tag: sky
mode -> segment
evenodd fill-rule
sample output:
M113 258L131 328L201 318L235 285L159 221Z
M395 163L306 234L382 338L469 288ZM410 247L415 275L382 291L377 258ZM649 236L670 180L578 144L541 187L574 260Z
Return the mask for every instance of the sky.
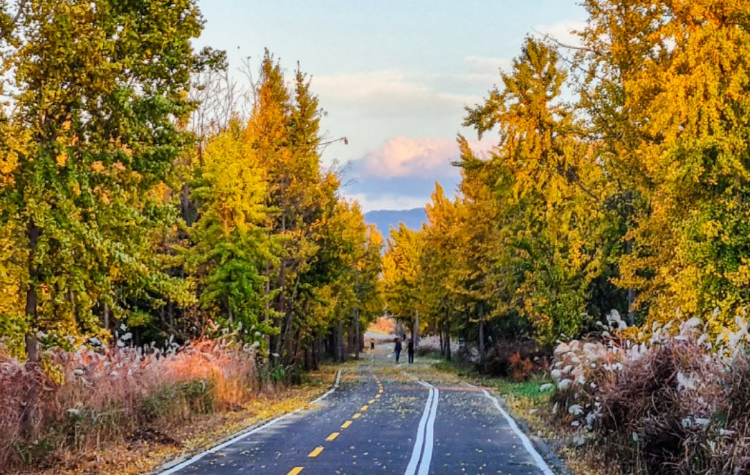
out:
M488 150L497 138L491 136L478 143L475 130L462 127L465 106L478 105L499 80L499 69L508 70L526 35L550 34L562 41L572 41L571 30L582 26L587 13L572 0L198 0L207 24L196 46L209 46L227 51L231 70L240 78L239 69L247 57L256 71L266 47L275 55L290 78L298 63L312 78L312 87L326 113L320 125L328 141L346 136L348 145L338 140L323 149L323 162L344 168L342 194L359 201L365 212L377 209L407 209L425 206L437 180L451 196L460 180L459 171L449 164L458 158L456 135L461 132L478 151Z

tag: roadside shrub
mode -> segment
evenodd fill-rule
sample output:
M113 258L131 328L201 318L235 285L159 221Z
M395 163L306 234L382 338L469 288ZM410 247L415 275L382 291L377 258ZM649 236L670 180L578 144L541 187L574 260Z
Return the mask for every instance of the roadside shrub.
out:
M480 369L482 373L489 374L493 376L509 377L517 381L525 381L529 379L535 374L548 369L548 360L551 355L539 344L530 340L502 340L489 348L486 352L483 365Z
M219 410L234 409L249 399L256 391L257 379L254 348L223 340L199 340L180 347L172 343L168 349L115 347L99 352L83 348L75 352L49 351L44 354L45 368L30 369L15 359L0 353L0 439L0 474L23 465L39 466L47 459L63 456L67 453L102 449L108 442L126 439L152 426L162 431L191 420L195 415L206 414ZM39 406L40 419L34 421L38 441L27 440L21 429L25 400L34 379L41 388Z
M750 379L750 365L745 347L748 341L747 324L739 318L734 329L724 329L713 342L697 319L691 319L674 329L653 327L650 336L642 343L613 339L596 342L575 341L557 346L551 375L557 388L553 401L552 417L562 427L573 432L574 438L593 447L621 465L625 473L640 473L652 475L690 474L749 473L750 460L750 397L747 390Z
M712 463L711 468L713 473L750 473L750 356L746 353L742 353L733 359L732 364L727 366L725 381L726 396L720 409L714 417L718 423L724 422L725 429L719 429L719 440L712 448Z
M428 335L420 338L417 348L415 349L415 353L419 356L424 356L430 354L441 354L441 346L440 337L436 335ZM458 351L458 343L451 339L451 349L454 354Z

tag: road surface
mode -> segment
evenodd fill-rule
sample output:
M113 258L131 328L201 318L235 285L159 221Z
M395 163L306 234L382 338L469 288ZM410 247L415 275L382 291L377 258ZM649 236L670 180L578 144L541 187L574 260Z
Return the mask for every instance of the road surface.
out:
M363 354L363 363L343 371L338 388L308 410L288 415L220 447L166 471L161 475L219 475L242 474L297 475L443 475L466 474L551 475L551 471L500 408L489 392L460 382L446 383L439 374L428 369L429 363L418 358L414 365L396 364L386 350Z

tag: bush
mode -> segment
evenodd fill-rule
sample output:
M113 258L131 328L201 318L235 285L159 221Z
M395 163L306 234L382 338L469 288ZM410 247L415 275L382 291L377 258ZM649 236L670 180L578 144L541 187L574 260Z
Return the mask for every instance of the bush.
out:
M744 348L748 341L747 326L739 320L735 330L725 329L714 342L693 318L682 325L677 334L658 328L649 339L640 344L612 339L602 342L574 342L559 345L555 350L555 360L551 374L557 385L552 413L559 426L573 431L610 460L619 462L624 472L656 475L729 474L749 473L750 467L750 398L747 391L750 380L750 361Z
M441 355L441 344L439 336L433 335L428 335L420 338L415 352L418 356L437 355ZM451 350L454 355L458 350L458 343L451 339ZM442 345L446 345L444 341Z
M45 353L43 368L30 369L15 359L0 353L0 430L0 474L22 465L38 466L68 451L100 450L107 442L120 441L153 424L163 430L188 421L196 415L234 408L248 400L256 390L255 352L249 347L242 348L233 343L219 340L202 340L180 347L173 345L168 349L116 347L98 353L81 347L77 352L51 351ZM41 389L38 420L34 421L38 442L32 442L21 430L24 403L32 381L36 381Z
M485 356L481 372L492 376L509 377L516 381L525 381L535 374L548 369L550 354L545 348L530 340L503 340L490 347Z

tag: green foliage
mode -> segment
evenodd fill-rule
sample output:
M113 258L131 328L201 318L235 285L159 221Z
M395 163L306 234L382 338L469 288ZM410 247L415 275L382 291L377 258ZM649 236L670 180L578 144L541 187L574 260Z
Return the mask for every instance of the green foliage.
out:
M226 68L226 55L207 49L196 53L190 44L202 31L203 20L194 0L158 0L123 3L110 0L25 1L17 16L5 3L0 20L5 99L15 107L4 109L0 127L0 329L4 350L37 359L38 334L43 345L75 346L95 336L104 343L122 323L133 330L140 344L230 332L268 355L277 355L293 372L308 344L321 341L336 324L357 314L366 322L380 313L378 282L381 239L365 224L359 206L338 196L339 177L320 168L320 107L309 77L298 68L289 88L280 65L268 51L263 58L249 120L241 121L237 110L225 128L212 128L212 135L197 139L185 126L198 104L188 95L196 72Z
M746 2L730 0L683 3L612 0L588 0L583 3L591 18L579 34L583 46L573 51L528 37L509 71L501 72L500 83L483 103L468 108L464 125L474 127L480 138L496 131L500 140L486 157L476 157L464 137L458 137L463 178L456 201L447 200L438 187L428 208L429 225L414 239L424 241L426 251L419 260L423 273L419 283L423 309L432 323L451 322L462 335L478 335L477 324L489 323L492 333L509 331L508 323L521 318L532 325L534 338L546 344L584 334L611 309L618 309L630 324L674 319L675 313L703 318L719 308L711 323L715 328L730 321L749 304L750 266L748 187L748 100L750 88ZM404 250L390 249L386 261L408 253L414 247L404 241ZM560 60L561 51L570 53L567 61L579 75L570 76ZM581 95L573 104L562 100L565 88ZM399 296L385 293L397 308ZM404 285L404 299L414 290ZM397 282L384 272L386 283Z
M597 279L612 261L606 252L613 249L608 240L618 240L622 234L609 232L614 214L598 206L606 196L605 174L594 161L583 135L583 124L576 119L574 109L559 100L567 75L555 49L539 41L527 39L510 72L501 74L503 89L494 89L485 103L469 109L464 125L475 127L480 137L492 130L499 131L500 141L487 158L476 157L464 136L457 137L462 158L455 164L462 169L463 178L456 200L447 199L438 185L427 208L429 223L420 233L426 251L421 258L420 293L426 317L442 326L448 325L463 335L479 335L478 326L487 324L494 337L522 337L531 323L534 338L548 345L564 335L579 335L587 326L586 312L596 308L587 302ZM393 249L393 256L407 252Z
M17 42L3 38L2 69L11 86L4 92L16 107L6 111L0 139L3 156L3 185L0 189L0 219L10 229L8 238L19 248L14 262L23 262L15 275L16 288L26 296L27 336L40 329L64 336L104 335L97 310L105 304L118 319L125 316L134 298L157 306L157 295L175 298L181 287L163 272L153 250L153 237L172 222L173 214L156 190L170 179L173 162L191 137L177 125L195 106L186 98L191 75L201 62L190 45L202 28L202 19L193 1L165 1L120 3L103 0L29 1L15 26Z

